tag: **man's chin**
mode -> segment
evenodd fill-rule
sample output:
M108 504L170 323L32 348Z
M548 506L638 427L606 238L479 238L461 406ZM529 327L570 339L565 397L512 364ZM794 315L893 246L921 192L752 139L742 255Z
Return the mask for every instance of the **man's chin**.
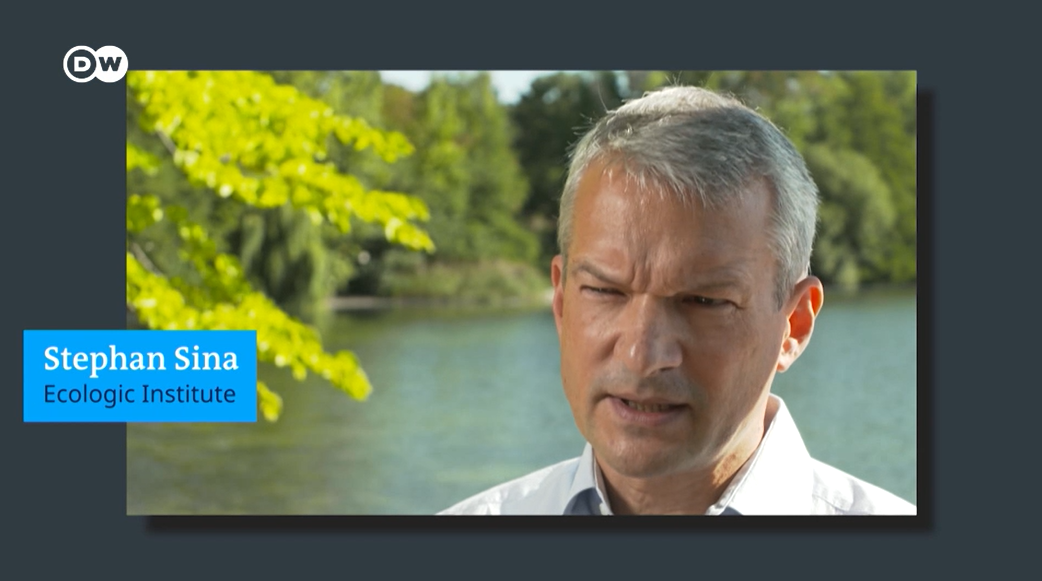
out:
M673 451L658 449L643 449L639 447L628 447L622 450L608 448L599 448L595 446L594 451L601 470L627 478L640 479L650 479L666 476L689 469L689 459Z

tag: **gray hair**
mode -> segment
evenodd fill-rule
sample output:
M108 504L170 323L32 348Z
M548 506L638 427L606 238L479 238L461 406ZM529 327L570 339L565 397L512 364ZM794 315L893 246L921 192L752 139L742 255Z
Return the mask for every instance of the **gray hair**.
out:
M765 178L774 193L769 236L771 249L777 262L776 298L779 308L788 298L793 287L808 271L817 217L818 191L799 152L773 123L736 100L701 88L677 86L651 92L610 112L590 129L572 150L569 171L562 196L558 226L558 244L566 265L572 234L574 201L581 177L594 161L603 161L608 172L618 167L643 190L649 182L670 191L686 204L694 197L706 208L715 208L738 201L749 182Z

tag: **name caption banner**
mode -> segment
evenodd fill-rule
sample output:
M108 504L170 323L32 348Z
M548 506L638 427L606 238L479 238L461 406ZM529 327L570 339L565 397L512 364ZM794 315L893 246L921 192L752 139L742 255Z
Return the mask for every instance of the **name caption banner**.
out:
M61 330L24 330L23 335L23 422L255 422L257 418L256 331Z

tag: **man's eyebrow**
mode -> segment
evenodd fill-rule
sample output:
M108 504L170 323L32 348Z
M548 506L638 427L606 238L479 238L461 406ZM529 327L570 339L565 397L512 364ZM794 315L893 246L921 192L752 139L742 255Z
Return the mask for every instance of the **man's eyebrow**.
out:
M696 281L691 281L679 294L693 294L718 292L731 290L746 291L748 284L747 273L740 268L724 267L719 269L706 273ZM616 286L623 286L622 282L613 277L595 265L585 260L578 260L570 268L569 275L576 275L580 273L585 273L608 284Z
M587 261L583 260L579 260L574 263L570 270L572 275L576 275L580 273L586 273L600 280L609 284L618 286L622 283L609 275L599 268Z
M708 280L692 286L689 292L717 292L731 290L744 290L745 286L739 279L733 278L715 280Z
M691 291L702 292L722 291L734 289L737 290L745 290L748 285L747 272L739 268L729 267L725 267L720 269L706 273L698 280L693 282L690 286Z

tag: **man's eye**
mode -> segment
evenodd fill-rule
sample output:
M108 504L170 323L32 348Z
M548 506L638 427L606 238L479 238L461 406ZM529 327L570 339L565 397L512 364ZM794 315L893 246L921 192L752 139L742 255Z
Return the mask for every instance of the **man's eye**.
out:
M620 295L621 293L615 289L599 287L582 286L581 290L597 295L611 296L616 295Z
M690 296L683 299L685 303L690 304L713 307L726 305L728 301L700 296Z

